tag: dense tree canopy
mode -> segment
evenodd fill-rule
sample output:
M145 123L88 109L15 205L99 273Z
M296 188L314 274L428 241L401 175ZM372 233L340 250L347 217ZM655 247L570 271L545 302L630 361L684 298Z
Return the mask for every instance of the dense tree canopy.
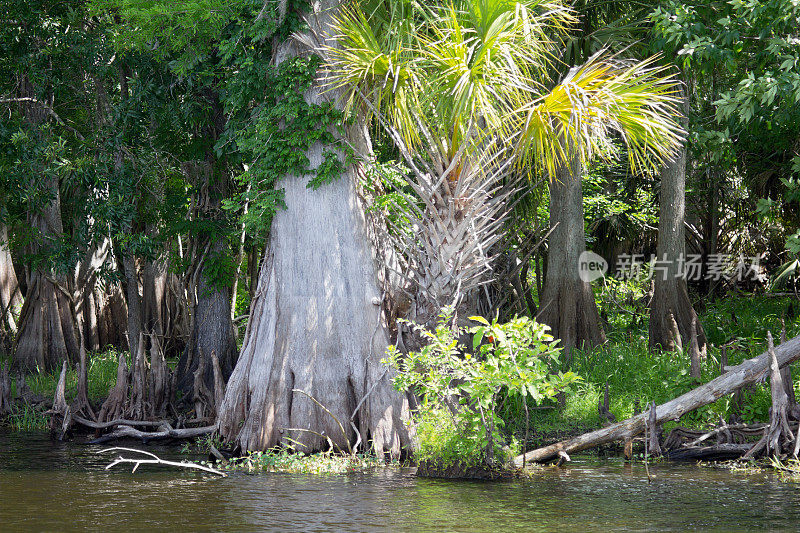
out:
M366 447L397 456L414 441L406 426L415 391L394 391L392 370L380 362L389 344L417 359L426 339L464 342L470 317L482 313L499 333L534 324L518 314L550 326L564 353L547 343L551 371L567 370L577 356L602 353L610 343L642 341L660 359L733 345L735 336L707 310L733 294L796 293L800 264L800 7L795 0L643 1L567 0L361 0L309 2L300 0L70 0L58 2L8 0L0 40L0 351L18 373L58 372L114 346L119 379L97 418L166 416L172 398L175 416L219 424L224 437L247 450L301 444L312 449ZM470 348L442 350L454 357L488 358L515 350L481 338ZM499 412L508 391L498 385L481 405ZM525 411L556 396L555 388L542 395L522 394ZM82 397L75 411L94 418L89 401ZM591 261L604 275L584 271Z

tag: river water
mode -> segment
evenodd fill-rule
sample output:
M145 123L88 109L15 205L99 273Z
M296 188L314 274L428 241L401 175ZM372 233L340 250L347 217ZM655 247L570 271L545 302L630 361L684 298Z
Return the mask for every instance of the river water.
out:
M780 482L773 474L744 474L690 464L656 464L649 469L654 478L649 484L643 465L589 456L578 457L565 468L550 467L530 479L508 482L474 482L416 479L412 469L385 469L376 473L348 475L233 474L226 478L167 468L143 467L133 474L125 464L105 471L110 458L94 454L99 447L51 442L45 434L5 433L0 429L0 531L144 530L265 531L484 531L683 531L691 529L726 531L768 530L783 531L800 529L800 484ZM174 459L176 449L147 446L148 450Z

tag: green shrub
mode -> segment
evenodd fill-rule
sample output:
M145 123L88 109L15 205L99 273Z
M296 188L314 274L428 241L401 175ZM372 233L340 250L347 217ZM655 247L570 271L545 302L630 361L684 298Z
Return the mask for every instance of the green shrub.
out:
M467 466L481 465L494 466L501 463L517 446L512 438L507 444L504 435L505 421L497 414L498 398L520 397L524 401L531 399L537 402L550 399L579 378L574 372L552 373L558 365L559 349L545 326L525 317L515 318L507 323L490 322L482 317L470 317L478 325L469 329L452 326L453 309L444 308L433 332L417 324L410 324L427 343L419 352L412 352L404 357L392 345L384 362L395 368L394 386L399 390L414 390L422 400L415 414L418 441L417 460L435 463L445 468L455 463ZM457 340L467 333L473 334L473 354L466 350Z

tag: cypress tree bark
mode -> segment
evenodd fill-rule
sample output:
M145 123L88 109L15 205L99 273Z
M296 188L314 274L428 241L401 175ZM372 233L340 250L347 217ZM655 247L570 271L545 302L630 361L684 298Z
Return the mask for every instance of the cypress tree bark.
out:
M685 143L676 156L665 164L661 172L660 209L657 248L657 259L661 270L654 273L654 293L650 309L649 332L649 348L653 350L659 348L669 351L676 347L676 340L673 331L672 316L677 325L683 345L690 346L692 321L697 319L697 331L698 349L703 353L706 343L705 334L689 299L686 277L681 275L680 269L681 261L685 259L685 235L684 230L685 208L685 189L687 154ZM688 97L684 91L684 116L688 111ZM685 115L682 122L685 129L689 123Z
M0 224L0 319L4 319L0 325L0 329L8 327L8 330L14 333L16 332L15 316L18 312L22 304L22 299L21 292L13 264L9 246L7 226L4 224Z
M573 158L571 164L558 167L555 178L549 181L550 203L550 234L548 248L546 277L537 319L551 327L553 336L562 340L560 345L564 348L566 361L571 358L570 352L574 347L595 346L605 342L591 285L580 278L579 257L586 250L583 212L582 179L583 169L578 158Z
M389 342L381 306L382 297L363 210L357 191L358 164L354 164L338 179L315 190L306 187L309 176L289 175L280 180L287 208L275 214L240 358L228 385L220 416L221 435L238 443L242 449L263 450L282 443L299 442L304 451L328 449L327 437L345 451L361 438L361 442L371 441L374 451L399 456L401 448L410 446L407 399L392 388L389 376L380 361ZM314 16L308 18L316 31L327 29L339 0L324 0L313 3ZM335 95L324 91L324 80L318 80L306 94L306 102L319 103L335 100ZM308 52L295 41L286 41L277 49L276 63ZM324 147L318 142L306 152L312 170L322 164ZM351 129L360 133L365 143L363 123ZM324 406L325 410L309 398L308 394Z
M79 347L75 313L71 304L66 276L54 274L41 267L31 270L27 284L28 288L20 315L19 325L12 364L21 371L43 370L52 371L61 367L63 361L76 362L79 354ZM35 239L28 247L28 252L33 256L44 249L48 240L63 233L58 177L50 172L40 176L31 176L41 197L49 199L44 206L30 206L27 216L28 223L35 233ZM25 120L37 135L40 127L46 120L46 110L35 102L28 102L22 107ZM20 86L23 97L35 98L36 92L26 76L22 76Z

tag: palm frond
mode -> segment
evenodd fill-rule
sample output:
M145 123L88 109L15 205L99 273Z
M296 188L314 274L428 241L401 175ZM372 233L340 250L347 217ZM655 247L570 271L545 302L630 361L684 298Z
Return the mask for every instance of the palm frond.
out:
M523 165L531 165L551 176L555 175L555 168L568 160L567 146L585 165L595 157L608 158L614 154L612 135L619 134L627 146L632 171L653 171L659 168L663 161L675 154L686 134L675 119L680 115L676 80L657 64L656 57L637 62L624 62L600 52L583 65L572 69L565 78L548 93L531 99L530 103L518 109L519 133L517 148Z

